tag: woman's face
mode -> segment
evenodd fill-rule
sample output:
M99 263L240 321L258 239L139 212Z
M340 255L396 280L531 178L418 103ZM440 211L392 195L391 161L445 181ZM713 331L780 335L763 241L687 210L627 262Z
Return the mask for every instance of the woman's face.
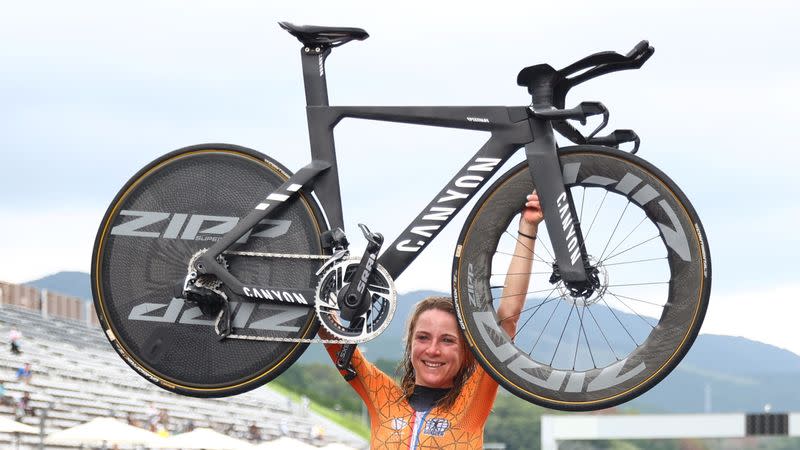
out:
M449 313L435 308L421 313L418 319L412 336L411 351L411 360L415 373L415 383L419 385L434 388L448 388L453 387L454 378L463 365L464 359L461 338L455 317Z

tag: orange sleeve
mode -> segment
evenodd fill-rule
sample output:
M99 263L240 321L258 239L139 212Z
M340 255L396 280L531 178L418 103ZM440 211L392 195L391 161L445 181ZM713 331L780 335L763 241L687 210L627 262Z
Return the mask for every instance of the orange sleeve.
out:
M462 391L464 396L471 399L467 407L467 417L464 418L476 426L483 427L491 412L496 396L498 388L498 384L476 361L476 367L475 372L471 375Z
M392 391L395 384L394 380L368 361L357 347L351 360L351 364L356 373L356 377L348 382L361 398L367 407L371 419L375 421L378 417L376 406L386 403L386 398L377 398L381 395L386 396L387 393ZM338 358L337 353L342 349L342 344L325 344L326 349L335 365ZM345 371L339 371L344 377Z

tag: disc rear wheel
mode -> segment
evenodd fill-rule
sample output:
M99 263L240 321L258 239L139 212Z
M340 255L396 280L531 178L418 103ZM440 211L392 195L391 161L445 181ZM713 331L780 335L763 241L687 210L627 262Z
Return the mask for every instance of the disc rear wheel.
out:
M214 330L216 317L180 297L190 258L209 247L291 175L288 171L264 155L241 147L213 144L185 148L159 158L136 174L119 193L105 215L96 239L92 263L92 286L96 310L105 333L120 356L143 377L163 388L181 394L203 397L227 396L250 390L272 380L296 360L308 344L300 342L221 340ZM322 230L320 214L313 202L300 192L295 200L287 202L221 255L232 275L248 286L314 289L316 285L315 273L323 260L307 258L261 258L242 255L249 252L281 254L322 255L320 234ZM315 337L318 325L313 307L281 303L260 302L235 295L221 285L229 299L233 327L244 334L304 339Z

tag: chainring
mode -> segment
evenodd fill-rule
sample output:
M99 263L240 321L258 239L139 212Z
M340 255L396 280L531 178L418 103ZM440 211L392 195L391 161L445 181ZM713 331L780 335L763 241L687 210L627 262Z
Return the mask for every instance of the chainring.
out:
M367 285L367 293L370 297L371 304L369 310L362 315L363 323L358 330L350 330L351 322L346 320L342 317L338 302L338 293L344 292L360 262L360 258L350 257L337 262L325 271L321 277L317 287L315 307L318 318L321 324L327 331L340 340L349 343L360 343L368 341L376 337L384 331L391 321L396 308L396 292L392 278L383 266L377 265Z

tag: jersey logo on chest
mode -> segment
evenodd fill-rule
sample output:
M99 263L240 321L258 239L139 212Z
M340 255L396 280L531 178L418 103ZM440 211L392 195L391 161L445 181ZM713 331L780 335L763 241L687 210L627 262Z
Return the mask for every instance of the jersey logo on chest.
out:
M396 431L400 430L404 428L408 425L408 423L405 419L401 418L396 418L392 419L392 429Z
M450 423L447 419L441 418L431 418L426 421L423 430L423 434L431 436L440 437L444 436L446 430L450 428Z

